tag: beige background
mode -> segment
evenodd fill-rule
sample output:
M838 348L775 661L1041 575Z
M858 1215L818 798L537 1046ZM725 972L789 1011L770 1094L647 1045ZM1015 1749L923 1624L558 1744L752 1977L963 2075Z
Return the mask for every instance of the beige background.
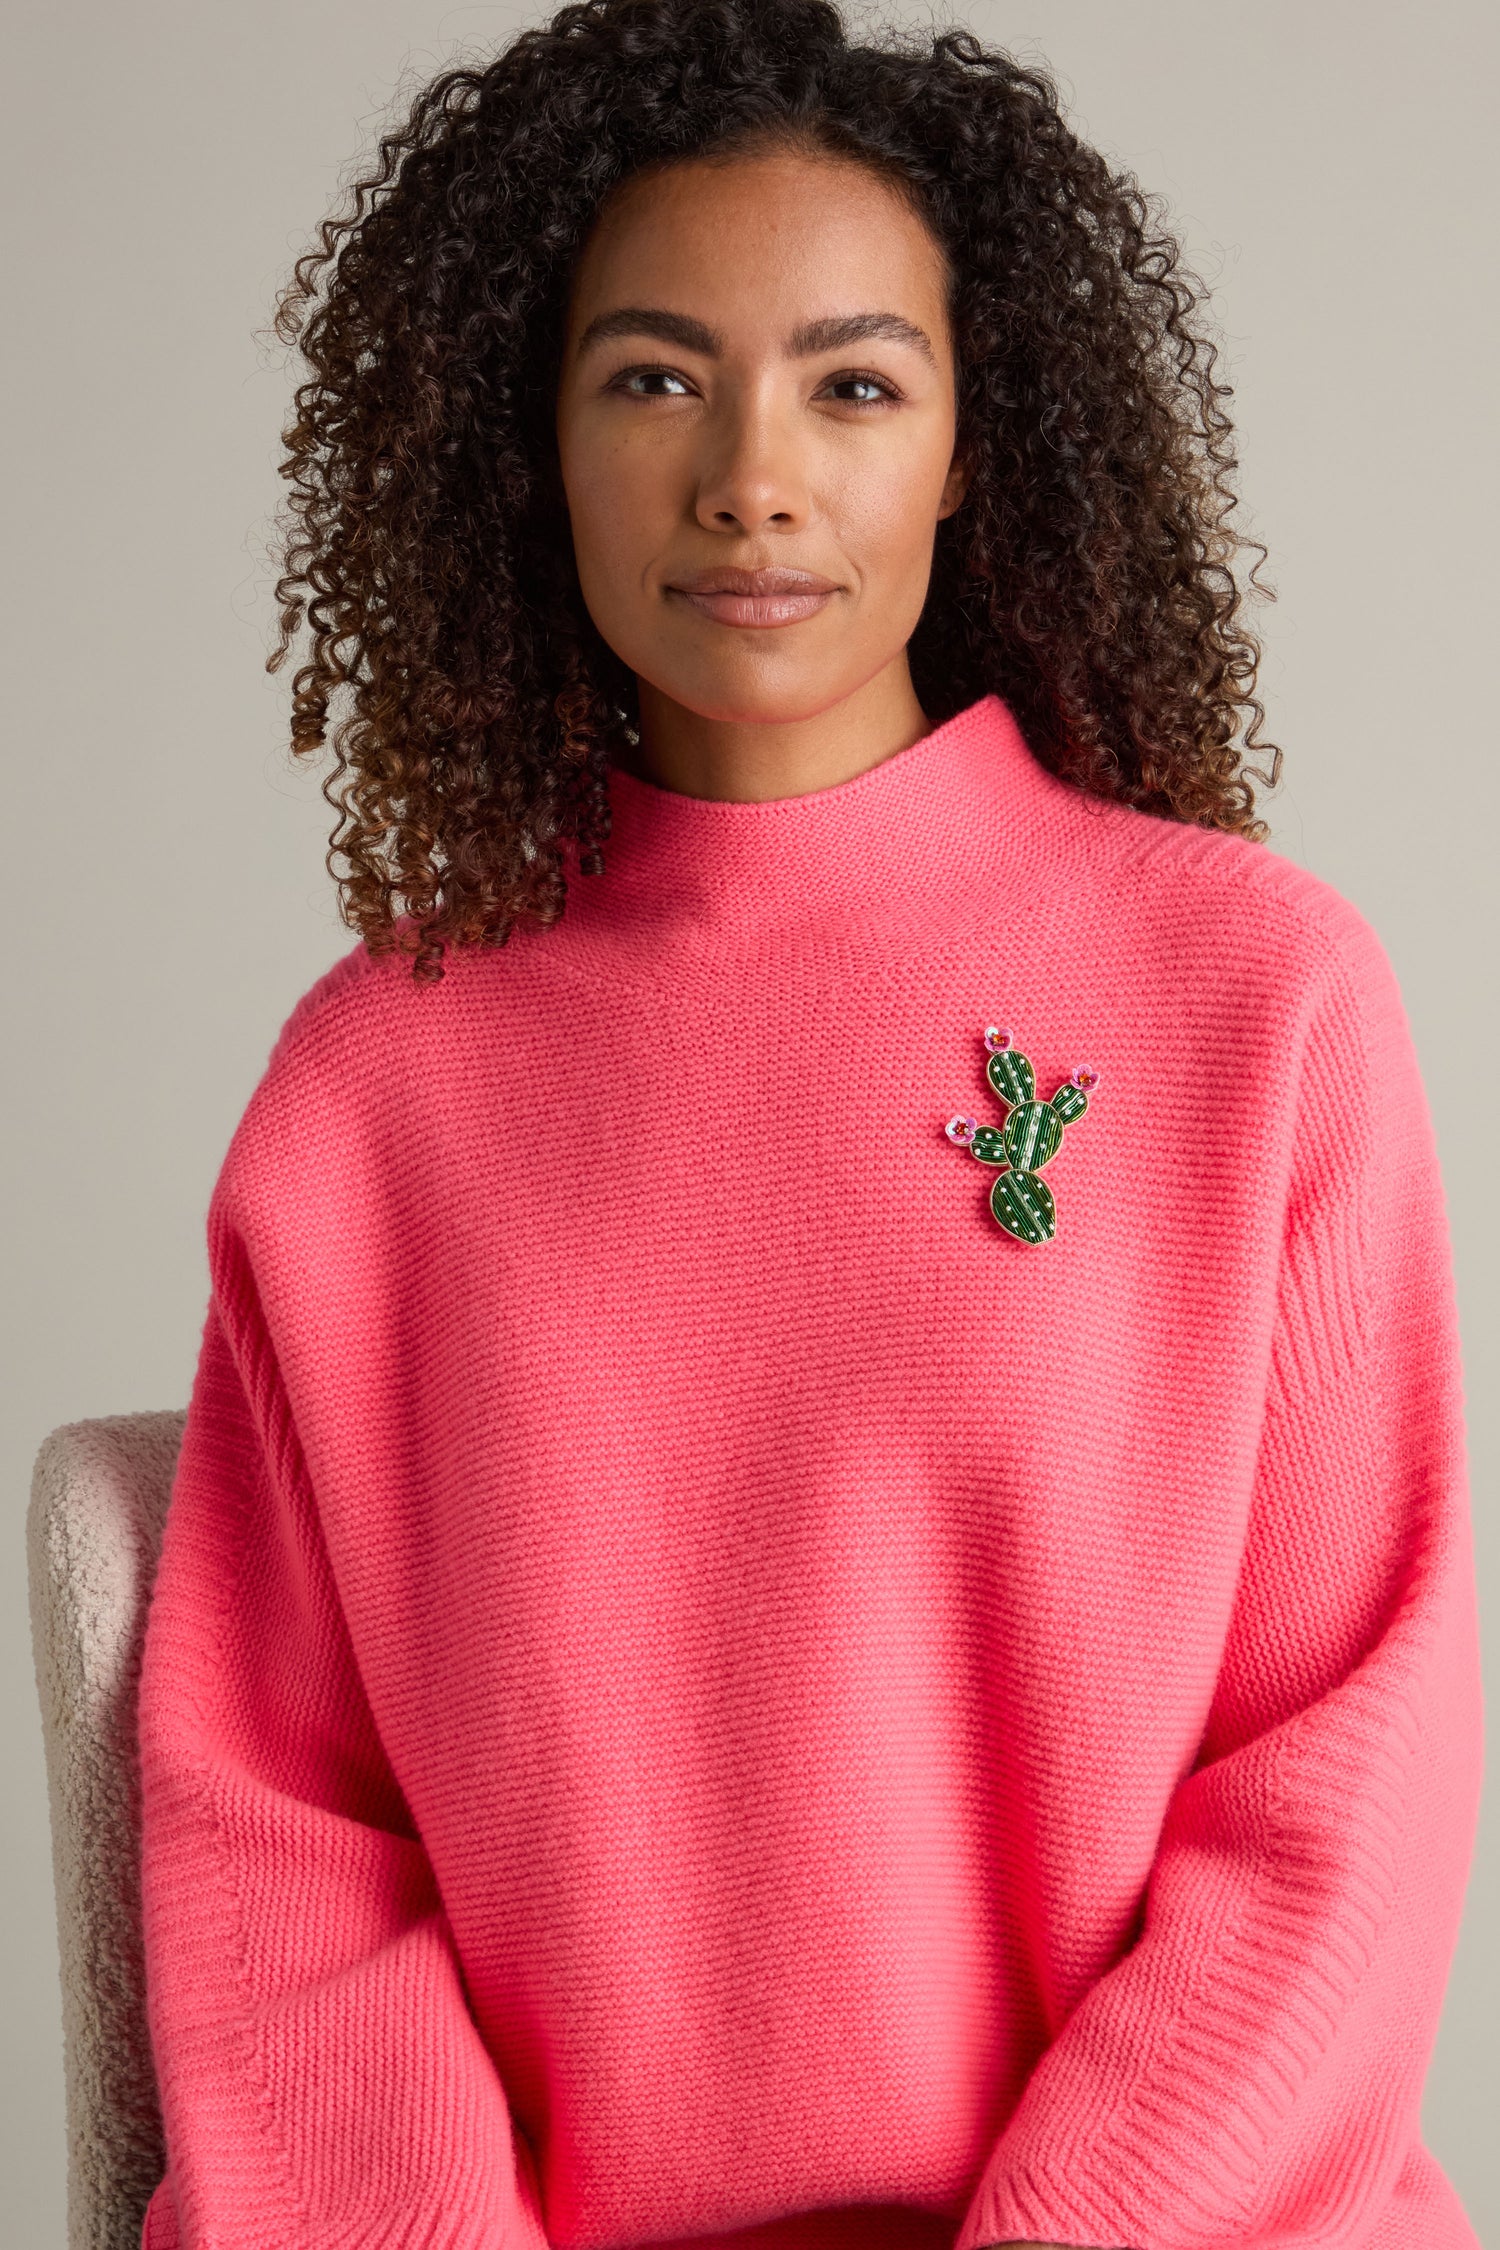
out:
M44 1785L26 1616L22 1524L30 1460L59 1421L185 1401L205 1298L202 1213L227 1140L291 1003L346 944L321 863L327 816L310 775L290 772L283 748L286 684L262 673L272 618L264 543L291 371L259 342L276 286L405 76L427 77L462 47L488 51L522 18L511 7L368 0L32 3L5 29L6 461L3 1051L15 1074L0 1120L7 1219L0 1738L5 1814L0 2110L7 2243L62 2250L64 2170L60 2033ZM1081 128L1167 198L1214 290L1237 391L1247 515L1269 543L1279 604L1263 613L1270 729L1288 753L1273 842L1351 896L1382 934L1405 990L1444 1158L1465 1330L1476 1521L1492 1671L1500 1598L1497 1534L1495 1043L1495 377L1493 109L1500 17L1487 0L1351 6L1340 0L976 0L967 17L988 37L1054 64ZM1426 2104L1427 2130L1485 2241L1500 2245L1498 1843L1493 1789Z

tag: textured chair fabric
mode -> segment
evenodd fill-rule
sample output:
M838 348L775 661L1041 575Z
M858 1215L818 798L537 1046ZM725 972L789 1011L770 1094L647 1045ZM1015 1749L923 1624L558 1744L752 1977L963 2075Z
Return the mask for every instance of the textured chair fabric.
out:
M146 2026L140 1908L136 1694L146 1613L185 1417L178 1410L71 1423L48 1436L36 1461L26 1525L33 1644L48 1773L63 2012L67 2123L69 2250L138 2250L145 2207L167 2163Z

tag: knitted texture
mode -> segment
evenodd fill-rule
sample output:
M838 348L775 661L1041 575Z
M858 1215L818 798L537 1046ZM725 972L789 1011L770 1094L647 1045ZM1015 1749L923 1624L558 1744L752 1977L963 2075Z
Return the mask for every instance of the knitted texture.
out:
M26 1525L32 1635L48 1781L63 2025L68 2158L67 2227L69 2250L133 2250L166 2157L145 2026L145 1981L141 1936L136 1698L149 1591L183 1430L184 1415L177 1409L73 1423L52 1431L36 1458Z
M140 1694L147 1986L169 2161L143 2230L148 2250L708 2250L945 2250L1019 2239L1121 2250L1474 2250L1475 2234L1420 2137L1419 2106L1473 1844L1481 1740L1476 1628L1450 1245L1429 1114L1396 982L1378 940L1339 894L1264 847L1090 800L1046 774L993 696L851 781L772 804L697 800L616 771L606 873L572 882L563 921L457 955L435 988L356 948L294 1010L228 1152L208 1215L212 1297L148 1625ZM956 1111L999 1124L982 1033L1009 1026L1048 1092L1086 1060L1100 1080L1048 1166L1056 1239L1016 1240L990 1213L994 1173L944 1134Z

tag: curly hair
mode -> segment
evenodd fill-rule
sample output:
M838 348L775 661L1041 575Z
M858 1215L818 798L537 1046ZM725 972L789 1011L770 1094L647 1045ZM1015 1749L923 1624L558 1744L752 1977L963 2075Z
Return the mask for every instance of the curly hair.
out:
M946 256L957 370L957 442L970 476L962 506L938 525L928 597L908 650L915 693L935 724L993 690L1005 698L1039 760L1083 792L1261 841L1251 781L1275 787L1282 753L1259 739L1258 645L1242 614L1267 550L1231 526L1236 456L1201 284L1141 188L1068 128L1053 80L957 28L854 44L831 0L576 0L484 62L449 68L423 87L278 296L274 332L307 362L279 471L290 484L279 547L277 671L306 618L312 649L293 680L291 749L304 754L333 740L324 793L339 815L327 855L345 918L373 950L408 950L419 979L439 977L448 944L503 943L520 916L550 924L564 911L570 847L583 874L602 870L611 755L638 738L635 680L595 631L580 595L557 460L554 402L571 275L600 207L623 180L646 169L781 145L865 164L910 200ZM1242 587L1233 566L1245 547L1258 555ZM1244 762L1263 747L1274 757L1269 774Z

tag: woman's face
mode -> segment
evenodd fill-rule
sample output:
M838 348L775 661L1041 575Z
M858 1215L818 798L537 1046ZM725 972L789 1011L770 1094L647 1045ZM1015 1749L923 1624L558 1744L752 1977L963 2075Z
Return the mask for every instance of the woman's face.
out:
M722 163L690 162L627 182L602 213L577 265L566 328L556 415L561 467L583 597L602 638L640 678L685 709L715 721L788 723L817 715L899 663L925 601L936 522L959 505L963 479L955 461L955 384L942 255L924 226L876 174L849 162L781 153Z

